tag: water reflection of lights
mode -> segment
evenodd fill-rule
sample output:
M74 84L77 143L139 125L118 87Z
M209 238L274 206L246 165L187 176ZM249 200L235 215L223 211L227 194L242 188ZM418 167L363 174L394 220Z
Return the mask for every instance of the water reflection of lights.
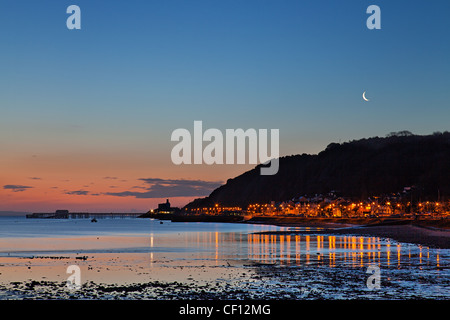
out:
M282 265L294 264L298 265L314 263L320 265L327 265L330 267L336 267L337 263L342 263L356 267L363 267L374 263L378 265L394 266L399 267L403 264L411 264L413 258L417 258L421 265L425 259L427 264L433 264L439 267L439 253L435 257L433 262L430 258L429 248L425 247L427 251L426 257L423 254L423 247L419 246L415 247L413 245L402 248L405 244L396 243L392 245L389 239L382 239L378 237L347 236L301 235L269 234L271 235L255 234L248 234L248 254L250 259L265 263L278 263ZM415 249L417 249L417 253L413 254Z
M196 252L193 256L202 259L208 255L208 251L212 253L212 258L216 260L216 265L223 264L223 259L228 259L236 254L242 258L261 263L288 265L323 265L331 267L335 267L342 264L353 267L364 267L374 263L381 266L401 268L401 266L415 264L442 267L444 259L436 251L423 246L398 243L391 240L377 237L323 235L307 234L269 234L259 233L251 234L233 233L207 232L187 236L178 244L183 244ZM150 241L151 247L156 246L156 240L151 236Z

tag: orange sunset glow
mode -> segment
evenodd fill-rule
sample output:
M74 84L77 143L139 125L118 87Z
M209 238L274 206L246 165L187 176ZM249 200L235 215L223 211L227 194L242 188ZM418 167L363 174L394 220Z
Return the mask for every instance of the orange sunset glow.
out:
M78 153L74 152L57 152L38 154L14 154L0 158L0 165L8 170L2 173L0 184L0 200L2 204L2 210L34 212L41 211L52 212L58 209L67 209L73 211L100 212L145 212L153 208L164 199L170 197L172 203L176 206L183 206L195 198L208 195L214 186L219 186L228 174L237 174L244 166L224 166L221 171L216 168L205 166L192 166L188 168L181 166L176 166L162 157L156 158L149 153L128 151L111 153L103 152ZM151 194L143 194L151 189L151 184L141 179L152 178L166 180L158 184L160 191L153 190ZM187 180L193 181L192 189L184 189L178 184ZM212 184L202 191L194 184L212 181ZM166 193L162 187L172 187L171 191Z

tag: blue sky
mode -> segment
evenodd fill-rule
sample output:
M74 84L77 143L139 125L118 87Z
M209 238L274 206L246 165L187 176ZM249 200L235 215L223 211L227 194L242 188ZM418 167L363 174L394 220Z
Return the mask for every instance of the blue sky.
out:
M201 119L214 127L286 128L285 138L294 139L310 131L328 140L339 137L343 140L377 134L383 135L393 130L407 129L421 134L446 129L448 111L445 104L450 75L448 32L450 24L447 14L450 4L446 1L352 1L246 1L132 1L128 2L84 1L2 1L0 19L2 43L1 66L2 108L13 121L25 121L22 116L28 114L32 125L58 122L62 124L108 126L112 124L150 126L165 129L188 126L187 120ZM78 4L82 11L82 31L70 31L65 28L66 7L71 4ZM378 4L382 10L382 30L369 30L364 26L368 15L364 12L369 4ZM364 104L360 96L364 90L371 99L371 104ZM321 150L323 144L312 147L307 143L307 149Z
M193 120L202 120L206 128L280 128L280 154L317 153L330 143L374 136L384 136L391 131L408 130L418 134L449 130L450 41L450 1L382 1L378 0L316 1L235 0L223 1L92 1L14 1L0 0L0 141L9 164L21 157L36 155L96 155L110 159L119 154L132 154L156 170L151 176L157 178L202 178L213 181L224 180L245 170L241 167L230 169L208 168L202 173L189 167L170 169L171 132L178 127L192 130ZM72 4L81 6L82 30L68 30L66 8ZM381 7L381 30L368 30L366 9L371 3ZM121 160L112 169L131 164ZM365 90L370 101L364 102L361 96ZM18 180L7 184L20 184Z

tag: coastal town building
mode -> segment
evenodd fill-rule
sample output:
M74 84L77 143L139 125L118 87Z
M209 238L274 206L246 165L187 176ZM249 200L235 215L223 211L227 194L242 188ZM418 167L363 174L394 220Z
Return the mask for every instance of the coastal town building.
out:
M156 209L150 210L150 213L165 214L173 214L179 211L180 209L177 207L172 207L169 201L169 199L166 199L166 201L167 202L158 204L158 208Z
M211 215L238 214L253 216L290 216L323 218L355 218L378 217L408 217L412 218L429 217L450 217L450 201L446 202L435 202L429 201L413 203L406 197L395 195L384 197L372 197L362 201L357 202L330 193L326 196L320 195L315 195L311 197L302 196L281 202L272 201L268 203L261 203L249 204L247 208L243 209L239 207L227 207L216 204L212 207L194 208L186 209L187 214L207 214Z

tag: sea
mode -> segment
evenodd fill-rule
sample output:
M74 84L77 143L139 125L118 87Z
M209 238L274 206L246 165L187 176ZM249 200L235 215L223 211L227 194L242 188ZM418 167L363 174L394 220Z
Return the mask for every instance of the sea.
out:
M292 228L260 224L238 223L176 222L137 218L104 218L92 223L90 219L27 219L21 216L15 217L3 216L0 220L0 299L26 299L65 298L62 289L69 279L73 280L74 268L78 270L79 294L87 286L130 286L134 284L157 283L170 283L202 288L203 292L213 287L215 294L223 294L232 299L305 299L309 300L322 299L334 300L363 299L401 300L408 299L433 299L446 300L450 298L450 250L399 242L388 238L316 233L314 228ZM141 298L164 298L164 293L142 292L137 291L124 296L128 299ZM46 283L59 284L59 290L45 290ZM95 299L111 299L108 295L95 295ZM30 290L30 282L35 289L38 284L40 289Z

